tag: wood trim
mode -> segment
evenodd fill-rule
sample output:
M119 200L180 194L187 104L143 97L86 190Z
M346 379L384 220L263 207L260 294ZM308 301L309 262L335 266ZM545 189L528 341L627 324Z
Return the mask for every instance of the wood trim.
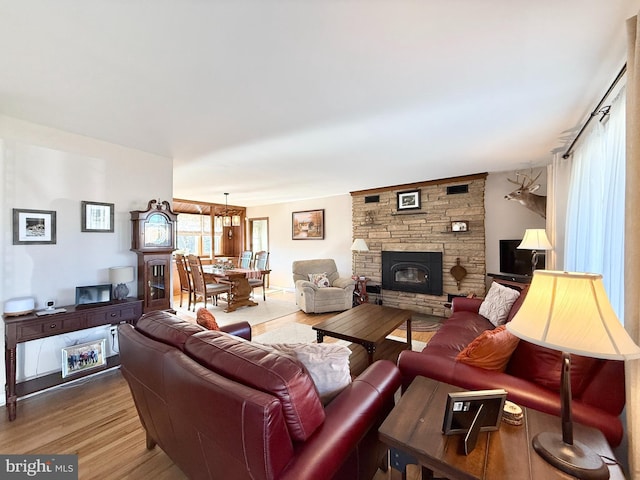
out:
M395 190L400 190L418 188L426 186L469 181L486 178L489 173L485 172L483 173L473 174L469 175L432 180L391 186L360 190L350 192L351 196L365 195Z

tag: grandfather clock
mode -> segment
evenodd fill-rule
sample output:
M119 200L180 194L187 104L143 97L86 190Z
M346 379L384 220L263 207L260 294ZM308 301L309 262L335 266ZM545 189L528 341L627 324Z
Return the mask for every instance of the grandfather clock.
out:
M131 211L132 233L132 250L138 255L138 297L143 300L143 313L159 310L165 310L172 311L172 284L171 280L172 262L172 253L176 247L176 228L177 214L171 211L169 202L152 199L148 202L147 210Z

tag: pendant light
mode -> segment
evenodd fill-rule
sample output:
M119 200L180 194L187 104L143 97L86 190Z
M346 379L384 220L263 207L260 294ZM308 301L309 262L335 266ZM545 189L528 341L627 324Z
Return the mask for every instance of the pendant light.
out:
M231 218L228 214L228 197L229 193L224 193L225 197L225 214L223 217L223 226L226 227L230 227L231 225Z

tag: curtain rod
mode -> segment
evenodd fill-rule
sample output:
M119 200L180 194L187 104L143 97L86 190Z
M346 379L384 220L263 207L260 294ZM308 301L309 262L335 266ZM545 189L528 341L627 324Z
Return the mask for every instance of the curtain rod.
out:
M590 115L567 150L562 157L566 160L571 154L573 148L589 124L592 119L599 114L602 106L607 98L611 93L617 84L626 72L627 65L625 64L621 70L608 89L598 104Z

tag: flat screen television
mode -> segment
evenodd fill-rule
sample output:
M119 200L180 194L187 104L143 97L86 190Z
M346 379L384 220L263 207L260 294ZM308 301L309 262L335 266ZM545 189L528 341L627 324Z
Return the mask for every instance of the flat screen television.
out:
M518 249L517 246L521 243L521 239L516 240L499 240L500 270L501 273L520 275L532 275L531 264L532 251L525 249ZM545 257L544 250L538 253L536 269L545 269Z
M76 306L94 306L107 304L112 301L112 288L111 284L101 284L103 285L82 286L76 287Z

